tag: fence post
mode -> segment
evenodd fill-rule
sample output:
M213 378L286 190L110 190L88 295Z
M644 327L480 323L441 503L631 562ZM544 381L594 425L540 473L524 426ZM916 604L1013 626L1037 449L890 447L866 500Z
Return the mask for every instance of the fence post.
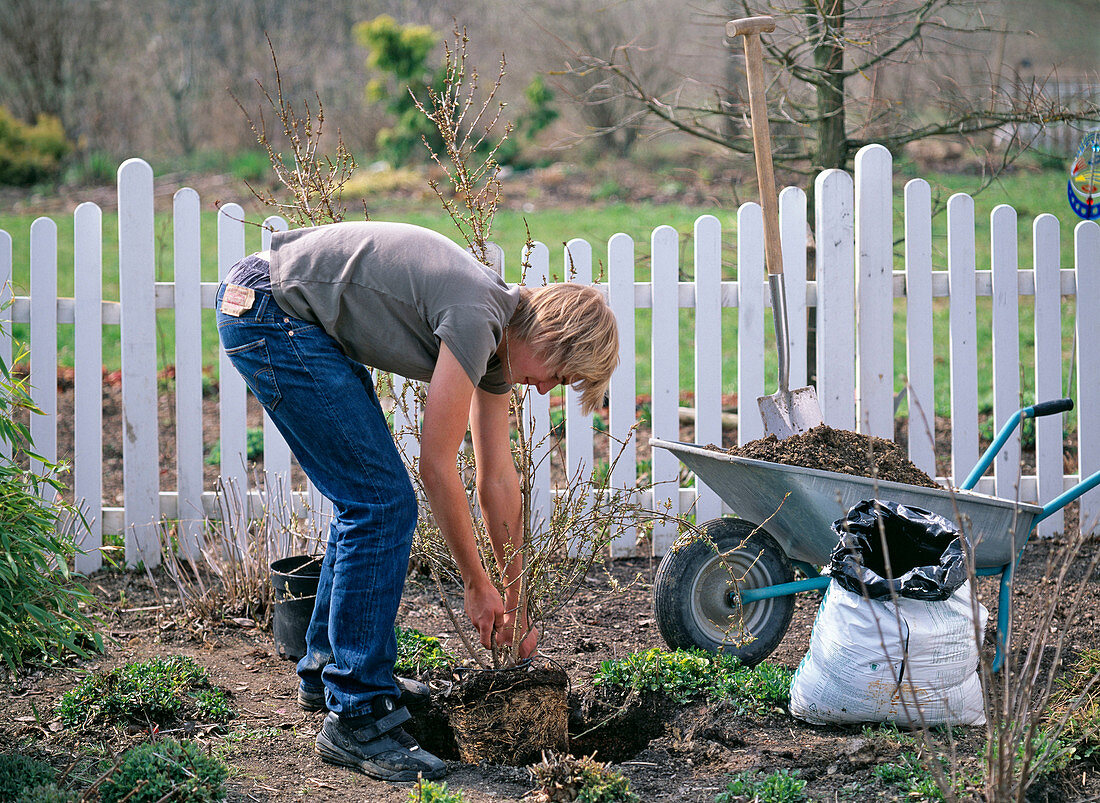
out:
M30 394L43 414L30 416L30 432L36 452L49 462L57 460L57 226L52 219L41 217L32 222L30 233L30 260L31 264L30 287L31 296L30 347ZM40 472L44 469L41 461L31 460L32 471ZM52 497L52 491L47 489L46 493Z
M10 370L12 357L12 335L11 331L12 317L12 290L13 246L11 235L5 231L0 231L0 359ZM9 444L0 438L0 456L10 457L11 451Z
M182 552L196 558L201 549L205 515L203 500L204 482L203 427L201 268L201 232L200 197L194 189L184 188L175 193L173 219L174 241L174 293L176 346L175 361L175 386L178 542Z
M906 351L908 408L908 449L910 461L932 477L936 477L935 434L936 417L934 387L934 352L933 324L931 192L929 184L921 179L914 179L906 183L904 190L906 311Z
M220 468L224 488L228 496L239 495L241 502L239 510L241 517L247 519L249 512L249 487L246 468L247 454L247 399L245 383L230 361L224 350L219 348L219 414ZM230 268L245 256L244 211L238 204L224 204L219 210L217 218L218 250L218 275L220 280L225 280ZM237 533L240 546L245 548L247 535L244 521L231 522L232 531Z
M293 499L291 452L286 441L265 410L263 414L263 452L265 499L273 508L278 520L285 520L289 526L295 508ZM261 230L261 251L270 250L272 235L276 231L285 231L288 227L287 221L279 216L271 216L264 220ZM289 533L282 533L279 540L273 545L275 558L285 557L290 543ZM377 376L371 375L377 383Z
M543 395L528 386L519 391L525 395L525 425L527 432L528 442L533 450L534 472L532 479L532 515L534 520L531 524L533 528L549 527L553 506L551 495L550 452L550 405L549 394ZM549 282L549 249L542 243L535 243L529 251L525 245L522 264L530 265L523 280L527 286L537 287Z
M634 255L634 243L627 234L617 233L608 242L609 303L618 323L620 362L612 377L610 387L609 436L609 460L622 449L621 457L610 477L610 487L616 489L628 489L636 487L636 435L633 429L636 419L636 406ZM635 527L629 527L617 533L611 544L612 556L623 556L633 554L635 546Z
M1100 227L1095 222L1081 221L1074 229L1075 263L1077 284L1076 295L1076 331L1078 363L1077 376L1078 463L1080 477L1083 479L1100 469L1100 367L1100 350L1096 346L1100 341ZM1100 492L1093 490L1080 498L1080 527L1082 532L1095 531L1100 514Z
M765 435L757 399L764 395L765 341L765 304L764 299L765 275L762 207L752 202L741 205L738 211L737 224L738 336L737 340L738 444L742 445ZM696 285L696 298L700 295Z
M952 451L951 462L952 482L958 485L978 460L977 395L976 366L976 299L974 203L972 197L958 192L949 198L947 207L948 237L948 264L950 291L949 305Z
M695 322L695 439L697 443L722 445L721 401L722 385L722 340L721 223L712 215L703 215L696 220L694 228ZM697 521L703 522L722 515L722 502L716 493L696 477L697 498L695 510Z
M889 439L894 437L893 418L893 308L892 266L893 256L892 209L892 159L888 150L880 145L869 145L860 149L855 158L856 207L858 359L858 431Z
M128 159L118 170L119 281L121 309L121 331L124 491L126 538L126 564L131 567L142 561L147 566L158 565L161 557L157 527L159 516L159 485L155 284L153 172L150 166L140 159Z
M653 436L669 440L679 441L679 266L678 233L672 226L658 226L651 234L652 269L651 410L651 428ZM662 449L653 449L651 455L651 481L653 488L653 509L659 512L667 511L671 516L679 516L679 461L672 453ZM675 542L677 530L674 522L659 519L653 523L653 553L662 556Z
M1019 353L1019 284L1017 230L1017 214L1011 206L998 205L991 213L992 342L995 433L1020 407ZM1018 431L997 456L994 465L995 495L1005 498L1018 498L1019 489L1021 443Z
M807 201L805 192L799 187L786 187L779 194L779 216L785 290L788 311L789 367L789 384L791 388L807 386L808 367L807 264Z
M855 287L854 256L854 182L848 173L836 169L824 171L815 181L816 261L817 313L816 350L817 390L824 421L834 427L854 431L856 424L855 400L853 390L855 386L855 320L854 309Z
M1061 303L1059 220L1051 214L1042 214L1033 221L1033 256L1035 276L1034 316L1035 338L1035 392L1037 401L1062 397ZM1036 418L1036 458L1037 498L1041 501L1053 499L1062 492L1064 483L1063 450L1063 421L1061 415ZM1037 531L1041 536L1049 536L1064 530L1064 516L1062 511L1057 511L1039 523Z
M566 472L568 477L578 476L583 481L591 477L594 468L593 451L593 419L592 414L585 415L580 412L580 393L571 387L566 387ZM578 283L586 285L592 284L592 247L586 240L574 239L566 243L563 256L566 276Z
M103 382L102 357L102 212L94 203L81 203L74 212L74 441L73 458L74 500L85 513L87 528L78 528L75 568L82 573L93 573L102 566L102 518L103 496L102 482L103 432L102 422Z

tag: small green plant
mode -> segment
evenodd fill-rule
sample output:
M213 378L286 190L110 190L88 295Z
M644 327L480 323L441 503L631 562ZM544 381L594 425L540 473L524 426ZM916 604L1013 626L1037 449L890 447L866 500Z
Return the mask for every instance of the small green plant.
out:
M67 566L76 551L69 525L82 520L78 511L59 497L64 488L57 475L64 467L43 460L34 450L28 425L17 420L16 413L35 415L41 413L27 391L27 378L18 376L0 359L0 445L7 445L8 455L0 454L0 567L0 650L9 669L14 673L28 660L53 660L73 654L88 658L90 649L102 649L102 639L95 631L98 623L85 609L93 599L84 587L74 581ZM24 469L30 457L40 462L41 470ZM26 350L20 350L13 363L26 359Z
M213 722L224 722L233 718L235 714L225 693L221 689L212 688L199 690L195 695L195 708L198 715L202 720Z
M0 755L0 800L6 801L14 799L18 794L26 788L51 783L56 779L56 773L50 765L18 753Z
M602 662L594 678L594 685L607 684L640 691L660 691L679 701L702 698L731 700L742 713L766 714L788 704L792 672L788 669L765 663L750 668L742 665L735 657L698 650L669 652L653 648L641 653L636 653L619 660Z
M420 779L415 788L409 790L408 800L412 803L466 803L465 794L460 790L450 790L445 782L441 783Z
M254 427L249 427L246 433L246 456L249 461L253 461L263 456L264 433L262 428ZM220 441L214 444L211 449L204 462L208 465L217 465L221 463Z
M909 790L927 778L931 778L931 771L922 764L916 753L907 751L900 754L899 760L895 762L877 765L873 770L873 775L885 783L896 785Z
M160 727L182 721L224 722L234 717L225 693L212 685L205 669L188 657L173 656L132 663L116 669L90 675L62 697L58 705L58 713L63 723L70 727L83 729L98 725L114 726L129 725Z
M189 741L179 742L171 738L143 744L126 751L117 767L104 782L99 790L102 803L155 803L162 800L177 803L215 803L226 798L224 783L229 771L221 761L205 753L197 743Z
M418 675L428 670L450 666L455 663L455 658L444 650L438 638L428 636L413 628L404 629L397 625L395 629L397 640L397 660L395 666L396 671Z
M41 784L25 788L13 799L13 803L74 803L80 799L74 791L63 789L54 782L46 784Z
M805 792L806 781L799 777L799 771L784 768L768 774L752 772L738 774L729 783L726 789L715 798L715 803L739 803L743 801L755 803L796 803L807 799Z
M629 790L629 782L621 773L598 761L592 756L578 758L567 754L559 755L551 753L543 758L542 762L529 768L536 782L540 787L537 800L547 803L575 801L579 803L636 803L640 798Z

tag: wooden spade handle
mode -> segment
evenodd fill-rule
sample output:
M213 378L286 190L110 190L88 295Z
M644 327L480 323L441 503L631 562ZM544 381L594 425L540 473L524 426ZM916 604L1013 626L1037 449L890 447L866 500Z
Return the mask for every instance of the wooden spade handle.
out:
M761 16L729 21L726 26L727 37L744 36L751 123L760 198L763 214L766 265L769 275L782 275L783 267L778 218L778 203L771 155L772 151L764 86L764 71L760 33L774 31L775 23L773 17Z

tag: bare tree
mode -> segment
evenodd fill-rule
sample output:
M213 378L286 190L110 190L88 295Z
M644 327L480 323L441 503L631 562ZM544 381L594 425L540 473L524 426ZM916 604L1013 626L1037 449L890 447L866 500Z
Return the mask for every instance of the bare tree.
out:
M0 100L17 116L31 123L42 114L59 118L69 138L76 140L84 131L81 103L84 90L96 79L97 53L110 47L112 37L105 34L112 23L111 0L4 0L0 5Z
M676 86L676 73L669 67L669 60L684 32L675 24L679 9L660 0L630 0L621 3L597 4L587 0L552 0L531 6L527 11L540 29L540 39L550 44L551 73L557 86L576 101L576 110L586 128L580 137L593 139L601 151L626 157L644 130L645 110L623 91L614 74L599 67L603 63L614 63L620 56L629 62L629 68L638 80L658 95L670 91ZM592 54L594 62L580 54Z
M720 25L728 19L768 13L777 19L777 31L765 39L765 57L770 67L769 95L776 160L789 166L813 169L848 168L857 149L874 141L896 151L913 142L931 137L954 137L973 145L987 143L990 133L1024 123L1041 125L1097 119L1100 112L1094 99L1047 96L1042 79L1023 81L989 60L997 37L1009 37L1008 29L988 16L997 4L978 0L768 0L764 3L729 0L700 14L715 26L711 34L720 41ZM698 75L686 75L670 90L634 66L639 47L624 36L608 55L577 42L572 53L571 74L591 80L598 75L603 87L613 88L619 101L672 128L743 154L752 153L751 136L743 120L748 112L728 72L705 83ZM738 59L737 42L728 57Z

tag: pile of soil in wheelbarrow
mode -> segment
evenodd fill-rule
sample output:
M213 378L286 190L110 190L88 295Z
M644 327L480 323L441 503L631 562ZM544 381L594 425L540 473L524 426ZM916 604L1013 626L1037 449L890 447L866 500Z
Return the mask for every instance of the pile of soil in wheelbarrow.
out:
M890 440L834 428L822 424L807 431L781 440L772 435L726 450L728 454L787 465L791 465L926 487L940 487L934 480L908 460L901 446Z

